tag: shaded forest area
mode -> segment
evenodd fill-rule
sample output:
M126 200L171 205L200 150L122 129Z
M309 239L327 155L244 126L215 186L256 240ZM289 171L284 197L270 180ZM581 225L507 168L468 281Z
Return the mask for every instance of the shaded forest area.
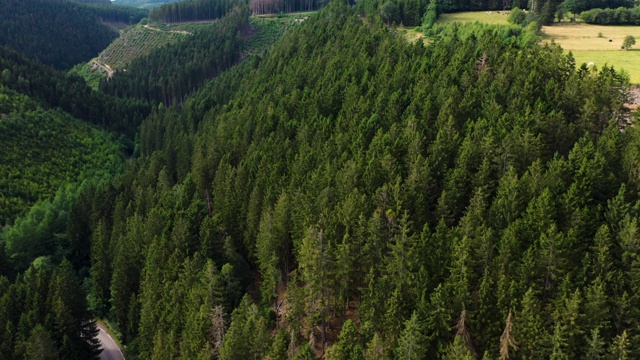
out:
M58 107L75 117L116 132L133 139L141 122L151 112L151 106L144 100L128 98L119 98L100 92L94 92L79 76L71 76L27 58L6 47L0 47L0 82L7 87L36 100L45 107Z
M76 64L89 60L105 48L117 37L117 33L101 23L100 18L118 21L130 21L138 19L142 15L139 10L111 7L107 5L85 4L63 0L28 0L24 1L2 0L0 4L3 16L0 26L0 46L8 46L28 57L60 69L69 69Z
M166 4L160 6L150 11L149 18L153 20L169 23L195 21L213 20L223 17L235 7L244 5L245 1L231 0L190 0Z

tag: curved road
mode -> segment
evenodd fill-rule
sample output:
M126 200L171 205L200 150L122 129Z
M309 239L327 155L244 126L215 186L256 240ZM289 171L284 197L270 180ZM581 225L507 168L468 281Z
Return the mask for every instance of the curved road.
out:
M98 338L102 345L103 350L100 355L100 360L125 360L124 356L118 346L112 338L107 332L105 328L100 324L98 324L99 331Z

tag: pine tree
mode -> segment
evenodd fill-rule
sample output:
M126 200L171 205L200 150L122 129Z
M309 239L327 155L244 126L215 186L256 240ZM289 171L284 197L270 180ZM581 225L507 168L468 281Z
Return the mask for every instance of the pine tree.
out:
M65 259L57 269L51 284L50 297L49 301L53 312L55 331L53 337L62 341L63 345L60 351L60 357L67 359L97 359L100 352L100 344L97 338L98 330L96 322L91 317L87 310L86 297L69 261Z
M630 359L630 351L629 353L630 342L626 330L614 338L610 348L609 352L613 360L626 360Z
M422 332L422 328L417 313L413 312L412 316L405 322L405 327L398 341L398 346L396 349L396 356L400 359L415 360L426 359L425 342L425 338Z
M29 338L26 343L25 359L34 360L55 360L59 359L57 348L49 333L42 325L38 324L33 329Z
M585 354L582 359L587 360L605 360L605 343L603 339L600 335L599 328L596 328L591 331L591 336L587 340L587 345Z

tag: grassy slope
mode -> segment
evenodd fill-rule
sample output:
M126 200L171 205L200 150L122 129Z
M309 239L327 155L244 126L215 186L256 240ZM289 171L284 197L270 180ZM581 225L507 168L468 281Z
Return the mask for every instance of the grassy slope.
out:
M111 135L74 118L59 110L46 110L28 97L16 93L0 85L0 174L4 174L0 178L0 225L5 223L26 212L36 201L52 197L59 187L67 183L77 183L85 179L103 176L120 170L124 163L119 146Z
M301 12L277 16L273 15L268 15L252 16L250 19L253 31L250 37L245 44L245 55L261 54L264 51L287 31L303 21L314 12Z
M493 11L489 12L464 12L444 14L441 15L438 21L439 23L466 22L474 22L476 21L489 24L499 24L508 25L506 12L500 12Z

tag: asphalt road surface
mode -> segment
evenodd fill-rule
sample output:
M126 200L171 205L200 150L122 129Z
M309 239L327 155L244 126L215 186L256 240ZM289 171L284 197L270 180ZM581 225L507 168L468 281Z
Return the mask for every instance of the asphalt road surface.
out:
M124 356L116 343L106 331L102 325L98 324L99 331L98 338L102 345L103 350L100 355L100 360L125 360Z

